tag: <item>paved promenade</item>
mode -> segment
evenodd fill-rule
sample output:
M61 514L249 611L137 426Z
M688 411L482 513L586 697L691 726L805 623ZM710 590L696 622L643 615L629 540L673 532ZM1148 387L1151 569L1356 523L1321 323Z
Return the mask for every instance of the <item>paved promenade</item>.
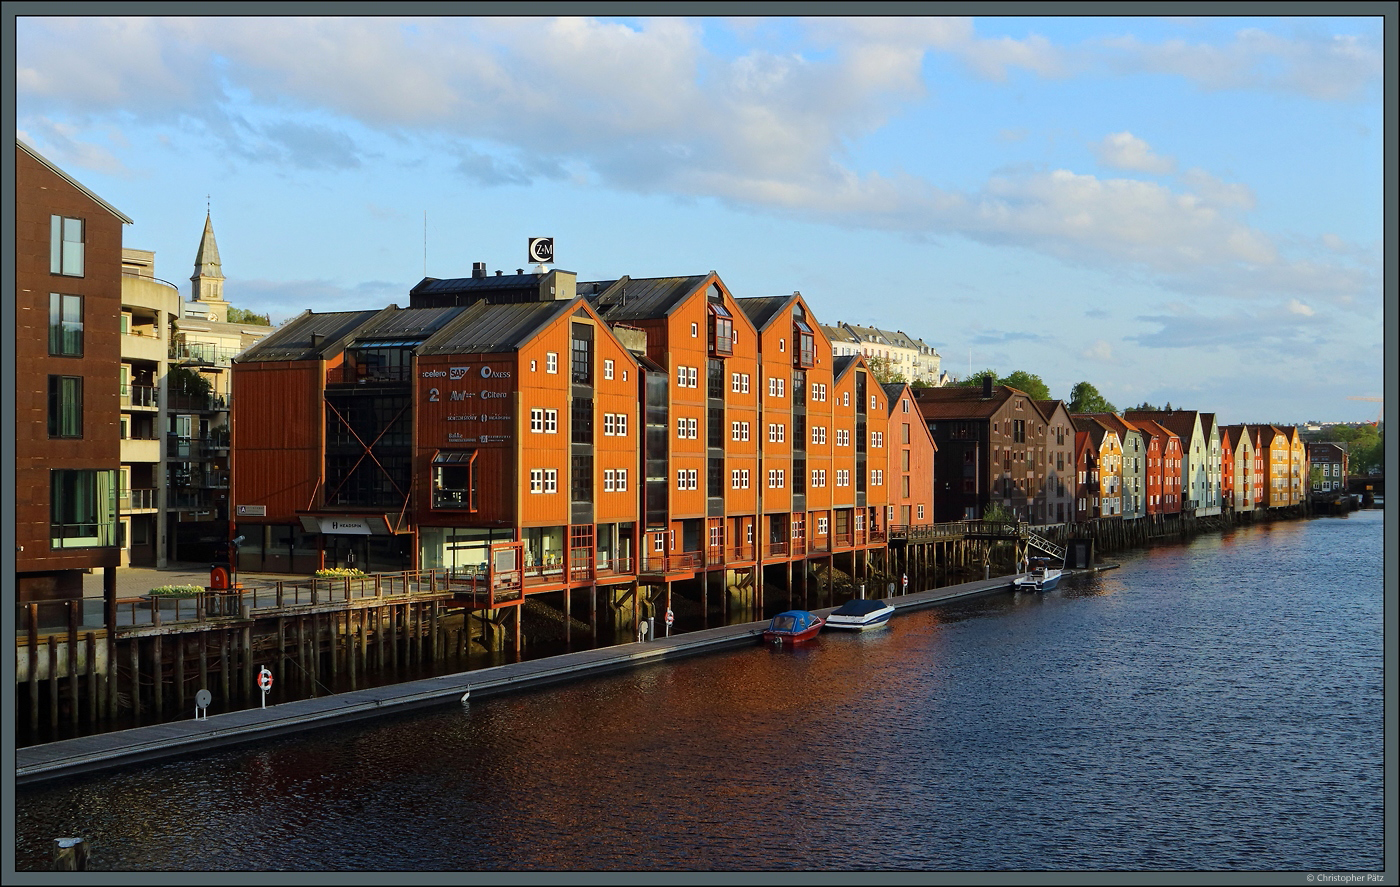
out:
M16 749L16 784L26 784L235 744L432 705L459 704L468 696L472 700L651 664L695 654L757 643L767 620L679 634L646 642L623 644L281 704L98 734ZM1015 576L1004 576L947 587L885 598L898 612L1008 590ZM170 577L155 584L175 584L180 571L126 569L137 586L149 579L141 573ZM814 611L825 617L833 608Z

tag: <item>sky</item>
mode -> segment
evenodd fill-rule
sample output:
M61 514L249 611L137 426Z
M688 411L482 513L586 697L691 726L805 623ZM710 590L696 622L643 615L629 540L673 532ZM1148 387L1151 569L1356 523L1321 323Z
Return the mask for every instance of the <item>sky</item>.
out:
M529 237L553 236L556 265L581 281L717 273L738 298L800 292L819 319L901 330L936 347L949 374L1022 370L1040 376L1057 399L1085 380L1121 410L1145 402L1215 412L1220 423L1375 420L1384 390L1382 21L1381 17L893 17L743 18L433 17L16 17L16 135L130 218L123 245L156 252L156 273L186 294L207 211L213 220L230 303L282 321L303 312L408 306L408 290L425 277L469 277L475 261L509 274L526 268Z

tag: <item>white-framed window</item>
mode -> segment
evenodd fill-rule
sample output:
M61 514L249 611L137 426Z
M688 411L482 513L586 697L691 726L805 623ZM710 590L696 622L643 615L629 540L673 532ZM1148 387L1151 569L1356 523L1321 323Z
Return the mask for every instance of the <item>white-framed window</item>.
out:
M616 492L625 492L627 489L627 481L628 471L625 469L618 469L616 472Z
M902 411L907 414L910 410L910 406L909 402L907 398L901 399Z
M785 341L782 337L779 340L779 349L780 353L785 352Z
M628 415L624 414L616 414L615 418L616 430L616 436L627 436Z
M740 393L740 374L734 371L731 375L731 393Z
M544 417L544 429L545 433L557 433L558 425L558 411L555 409L546 409Z
M776 397L777 383L777 377L768 377L768 394L772 397Z
M534 433L543 433L543 422L544 412L542 408L532 408L530 416L530 430Z
M835 485L838 487L845 487L849 486L849 470L845 469L837 469L835 475Z
M785 442L785 425L782 423L770 423L768 427L768 438L769 442Z
M880 448L883 444L883 433L878 431L871 431L871 448Z
M692 338L698 338L698 323L692 322L690 326L691 328L691 334Z
M835 433L836 435L836 445L839 447L849 447L850 433L849 429L837 429Z
M731 469L731 489L740 489L740 469Z
M537 372L537 361L532 359L530 362L530 372Z
M746 421L741 423L741 441L749 441L750 426L749 422Z
M750 471L747 469L741 469L741 489L748 489L750 485Z
M615 469L605 469L603 473L604 487L604 492L615 492Z
M530 493L542 493L543 470L539 469L530 469Z
M889 505L887 508L887 523L892 523L895 518L895 506Z
M615 414L605 413L603 417L603 430L604 436L615 436L616 431Z
M698 439L698 420L695 418L688 418L686 421L686 430L688 439Z
M849 406L849 402L850 394L849 392L843 392L843 406Z
M883 485L883 470L877 469L872 469L871 476L871 486L879 486Z
M657 533L654 537L654 547L653 549L655 553L663 553L665 544L664 540L666 535L663 533Z
M742 385L741 384L742 389L741 393L747 394L750 390L749 383L749 375L745 373L741 375Z
M676 480L677 485L676 490L686 490L686 484L685 480L686 472L684 469L678 469Z
M546 357L546 372L552 374L558 373L558 356L556 352L547 352Z
M828 518L824 517L817 517L817 533L823 536L827 534L829 526Z
M557 492L557 475L558 473L556 469L546 469L544 472L544 493L553 493Z
M917 518L922 521L925 517L925 504L917 504Z
M614 377L614 361L610 359L604 359L604 380L612 380Z
M687 367L688 388L698 388L698 368L694 367Z
M813 443L825 445L827 441L827 430L825 426L813 426Z
M768 488L776 488L776 477L777 473L776 469L768 469Z

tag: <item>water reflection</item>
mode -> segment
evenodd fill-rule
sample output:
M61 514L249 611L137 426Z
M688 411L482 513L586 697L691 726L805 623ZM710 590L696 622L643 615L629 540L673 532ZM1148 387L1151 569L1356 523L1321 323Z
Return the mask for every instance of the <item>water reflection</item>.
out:
M1308 522L1130 553L1119 570L1065 579L1049 594L1000 595L899 615L878 632L826 634L794 649L761 645L519 695L485 699L19 792L17 865L42 870L53 835L90 835L94 867L117 870L692 871L1115 869L1378 870L1382 821L1380 524L1363 519Z

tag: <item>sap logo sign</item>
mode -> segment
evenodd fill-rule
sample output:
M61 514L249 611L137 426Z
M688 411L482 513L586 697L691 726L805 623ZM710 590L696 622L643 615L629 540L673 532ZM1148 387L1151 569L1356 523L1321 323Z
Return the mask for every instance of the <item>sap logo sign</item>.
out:
M469 367L451 367L449 375L450 379L457 380L464 378L468 371Z

